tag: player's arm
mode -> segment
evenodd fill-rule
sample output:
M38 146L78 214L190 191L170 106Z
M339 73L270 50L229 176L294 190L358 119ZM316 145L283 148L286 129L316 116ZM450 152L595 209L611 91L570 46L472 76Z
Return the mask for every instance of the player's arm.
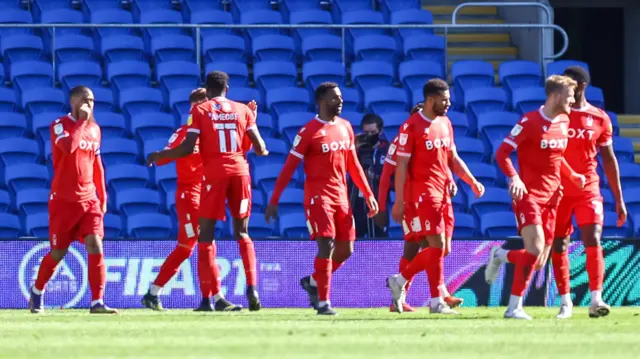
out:
M351 142L351 146L347 158L347 170L352 180L356 186L365 197L369 211L368 215L370 218L376 215L379 210L378 204L368 182L367 178L359 161L355 147L355 137L351 126L347 126L350 134Z
M187 156L193 153L202 127L201 122L206 123L209 119L204 108L200 105L192 107L187 125L187 130L184 140L178 145L172 148L162 150L158 152L154 152L148 155L147 162L150 165L157 162L170 161ZM210 121L207 125L211 126Z
M61 121L56 121L51 124L50 130L52 143L64 152L67 153L72 153L77 149L82 138L82 135L88 122L85 118L78 118L74 125L67 127L65 127Z
M260 133L257 125L256 120L257 113L251 107L247 106L246 117L247 115L247 130L246 134L249 139L255 150L256 155L261 156L267 156L269 152L268 151L265 143ZM247 144L243 144L243 151L247 146L248 148Z
M389 157L388 156L385 160L381 174L380 179L378 191L378 202L380 211L385 211L386 209L388 195L391 185L391 178L395 170L396 162Z
M510 157L511 153L516 150L520 144L526 141L528 132L526 129L528 125L526 124L527 118L525 117L518 122L512 129L509 135L504 140L496 152L496 161L502 171L508 179L509 183L509 192L513 198L519 200L528 192L524 184L520 178Z
M98 149L96 152L96 154L93 165L93 181L96 188L96 192L101 205L104 214L107 210L107 193L106 188L105 173L104 168L100 154Z
M605 116L604 131L598 140L598 144L600 148L600 152L603 162L603 168L611 189L616 202L616 211L618 215L617 225L621 226L626 222L627 212L625 203L623 197L620 178L620 172L618 162L614 151L612 137L612 127L611 122L608 116Z
M398 136L398 148L396 154L396 164L394 185L396 193L396 200L392 209L392 217L397 223L401 223L404 212L404 203L407 200L404 195L404 189L409 161L414 150L414 137L412 134L412 129L410 123L406 123L401 126Z
M180 145L184 141L185 137L185 131L180 131L180 128L170 137L167 144L163 150L169 150L174 148ZM164 158L156 161L156 166L161 166L166 165L174 161L174 159L170 158Z
M586 178L585 176L574 171L572 167L568 163L564 157L563 157L561 161L561 166L560 168L561 176L566 178L570 180L576 186L581 189L583 188L586 182Z
M451 144L448 159L449 157L449 168L467 184L471 187L476 197L481 197L484 193L484 186L475 178L462 158L458 155L454 140L453 129L449 122L450 140ZM450 170L448 172L452 184L455 184L451 175Z

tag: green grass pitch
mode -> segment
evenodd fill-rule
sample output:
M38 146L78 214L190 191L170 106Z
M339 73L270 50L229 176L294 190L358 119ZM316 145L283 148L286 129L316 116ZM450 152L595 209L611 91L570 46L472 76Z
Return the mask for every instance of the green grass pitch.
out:
M459 317L431 316L424 307L417 313L390 314L387 309L339 309L339 317L319 317L310 309L265 309L256 313L196 313L186 310L171 310L162 314L146 310L124 310L117 316L89 315L87 310L49 310L43 315L32 315L26 310L0 310L0 358L175 358L179 359L196 358L389 358L394 359L417 358L505 358L512 359L535 358L640 358L640 307L613 308L611 315L605 318L589 319L586 308L575 308L573 319L561 321L555 319L557 308L527 308L528 313L536 318L531 322L507 320L502 319L504 308L463 308Z

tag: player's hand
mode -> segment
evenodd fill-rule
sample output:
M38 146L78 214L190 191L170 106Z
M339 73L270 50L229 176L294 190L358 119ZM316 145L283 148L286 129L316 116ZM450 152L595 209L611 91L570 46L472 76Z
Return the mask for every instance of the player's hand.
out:
M149 167L153 166L153 164L154 164L160 159L159 152L151 152L147 157L147 163Z
M101 207L103 214L106 214L107 212L107 203L106 199L102 202Z
M278 216L278 206L276 205L268 205L266 209L265 210L265 219L269 225L271 223L272 218L275 222Z
M372 218L377 215L379 211L379 207L377 202L375 198L375 196L371 195L367 200L367 205L369 209L368 218Z
M393 220L397 223L402 223L402 221L404 213L404 207L400 202L402 201L396 201L393 206L392 209L392 216Z
M616 205L616 211L618 216L616 225L618 226L616 227L621 227L625 224L627 217L627 211L625 203L623 201L619 201Z
M257 156L268 156L269 154L269 152L265 145L264 144L264 149L265 150L261 151L257 148L254 148L254 152L255 152Z
M247 104L248 108L252 111L254 115L257 115L257 103L254 99Z
M474 181L472 185L472 190L477 198L479 198L483 196L485 192L485 188L482 183L481 183L478 181Z
M586 183L586 178L585 176L581 174L576 173L571 175L570 179L573 184L580 189L583 189Z
M79 115L79 119L82 120L88 120L91 116L92 111L89 105L87 104L83 104L80 108L78 113Z
M458 188L455 182L456 181L452 181L447 185L447 189L451 197L453 197L457 194L458 190Z
M526 188L520 177L516 175L509 180L509 192L511 196L514 200L520 200L522 199L524 195L528 193Z
M388 225L388 221L387 212L383 210L382 210L378 212L378 213L374 218L374 222L376 226L380 228L384 228Z

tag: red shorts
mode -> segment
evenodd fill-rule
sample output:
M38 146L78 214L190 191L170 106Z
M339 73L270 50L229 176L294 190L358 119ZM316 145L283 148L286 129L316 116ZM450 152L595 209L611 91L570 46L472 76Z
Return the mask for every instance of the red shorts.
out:
M523 199L517 202L512 202L518 228L518 234L525 227L529 225L541 225L543 229L545 240L545 245L550 246L553 242L556 223L557 210L558 208L557 201L551 201L552 204L546 203L540 204L529 197L525 195Z
M317 200L312 200L310 204L304 206L307 220L307 226L312 240L319 238L332 238L338 241L354 241L356 237L355 225L352 211L349 204L335 204L323 203Z
M413 233L418 237L430 236L442 234L445 232L445 218L448 210L447 203L443 199L431 198L421 196L415 207L415 213L410 222L410 226Z
M95 199L79 202L70 202L57 199L49 200L48 206L49 214L49 238L52 249L67 249L74 241L78 240L83 244L85 236L92 235L104 236L104 225L103 221L104 217L99 200Z
M405 241L413 242L417 242L418 238L415 233L411 229L411 223L412 219L416 216L416 209L415 204L411 203L405 203L404 214L402 221L403 237Z
M176 209L178 221L178 243L192 248L196 245L198 238L200 195L200 191L193 188L183 189L178 186L175 196Z
M585 196L567 197L563 197L558 207L555 231L555 237L563 238L571 235L574 230L572 222L572 216L575 215L577 224L579 228L588 225L594 224L599 225L603 225L603 199L601 195L597 194L585 194Z
M199 217L214 220L226 220L225 205L227 203L233 218L248 218L251 212L251 179L249 175L243 176L235 176L217 179L211 179L207 178L203 181L202 188Z

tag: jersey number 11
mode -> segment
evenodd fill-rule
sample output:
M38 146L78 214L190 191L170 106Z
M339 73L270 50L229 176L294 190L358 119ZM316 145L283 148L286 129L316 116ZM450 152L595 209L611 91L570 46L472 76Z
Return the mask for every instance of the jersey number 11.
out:
M214 129L217 130L219 138L219 147L220 153L233 152L237 152L238 147L237 128L235 123L229 123L225 124L219 123L214 124ZM227 137L229 140L229 146L227 146Z

